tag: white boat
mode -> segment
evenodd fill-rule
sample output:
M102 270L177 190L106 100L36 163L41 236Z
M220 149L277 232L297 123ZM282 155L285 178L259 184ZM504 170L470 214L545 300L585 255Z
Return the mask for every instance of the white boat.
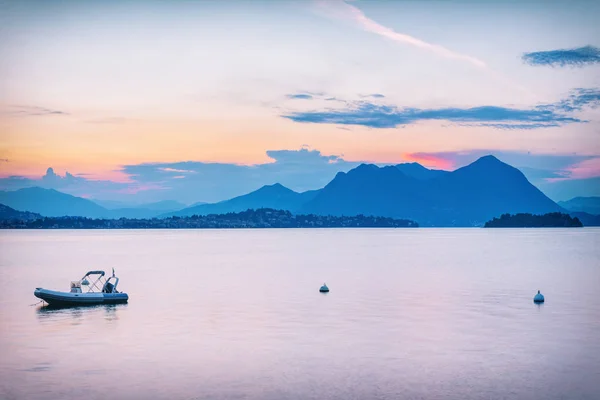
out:
M128 295L117 290L119 278L114 275L114 268L112 276L105 278L105 272L100 270L87 272L80 281L72 281L70 292L65 292L57 291L41 288L35 288L34 295L52 306L73 306L126 303L128 300ZM88 281L88 276L92 282Z

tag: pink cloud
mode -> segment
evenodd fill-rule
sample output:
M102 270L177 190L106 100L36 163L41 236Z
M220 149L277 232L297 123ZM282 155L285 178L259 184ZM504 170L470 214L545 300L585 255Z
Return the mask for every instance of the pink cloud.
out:
M580 179L587 179L591 178L600 177L600 157L589 159L575 164L571 165L564 169L564 177L558 178L550 178L546 180L549 182L555 182L567 180Z

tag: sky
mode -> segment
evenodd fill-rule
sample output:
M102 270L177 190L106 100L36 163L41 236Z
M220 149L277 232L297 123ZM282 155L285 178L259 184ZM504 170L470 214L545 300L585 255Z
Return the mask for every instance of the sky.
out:
M555 201L581 196L600 196L600 23L600 3L591 1L554 2L538 1L344 1L340 0L272 1L12 1L0 0L0 190L13 190L30 186L49 187L86 198L138 203L170 199L188 203L223 200L277 182L298 191L321 188L340 171L346 171L366 161L380 165L416 161L429 168L455 170L489 153L522 170L531 181Z

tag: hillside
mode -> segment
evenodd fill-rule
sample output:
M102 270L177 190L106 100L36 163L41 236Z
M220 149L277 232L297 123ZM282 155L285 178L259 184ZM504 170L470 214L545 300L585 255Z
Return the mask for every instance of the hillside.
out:
M317 191L311 191L300 193L291 190L279 184L273 184L264 186L253 192L217 203L196 205L191 207L185 208L176 212L161 215L161 217L217 214L221 214L233 212L241 212L250 209L255 209L266 208L287 210L293 212L297 211L304 203L311 199L316 195Z
M30 212L24 211L26 212L16 210L3 204L0 204L0 220L8 221L9 220L13 220L30 221L42 218L42 216L38 214Z

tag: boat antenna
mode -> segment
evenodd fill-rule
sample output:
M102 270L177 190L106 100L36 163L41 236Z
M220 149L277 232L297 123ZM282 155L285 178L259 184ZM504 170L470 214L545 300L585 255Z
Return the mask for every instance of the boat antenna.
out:
M115 277L115 275L114 266L112 269L112 276Z

